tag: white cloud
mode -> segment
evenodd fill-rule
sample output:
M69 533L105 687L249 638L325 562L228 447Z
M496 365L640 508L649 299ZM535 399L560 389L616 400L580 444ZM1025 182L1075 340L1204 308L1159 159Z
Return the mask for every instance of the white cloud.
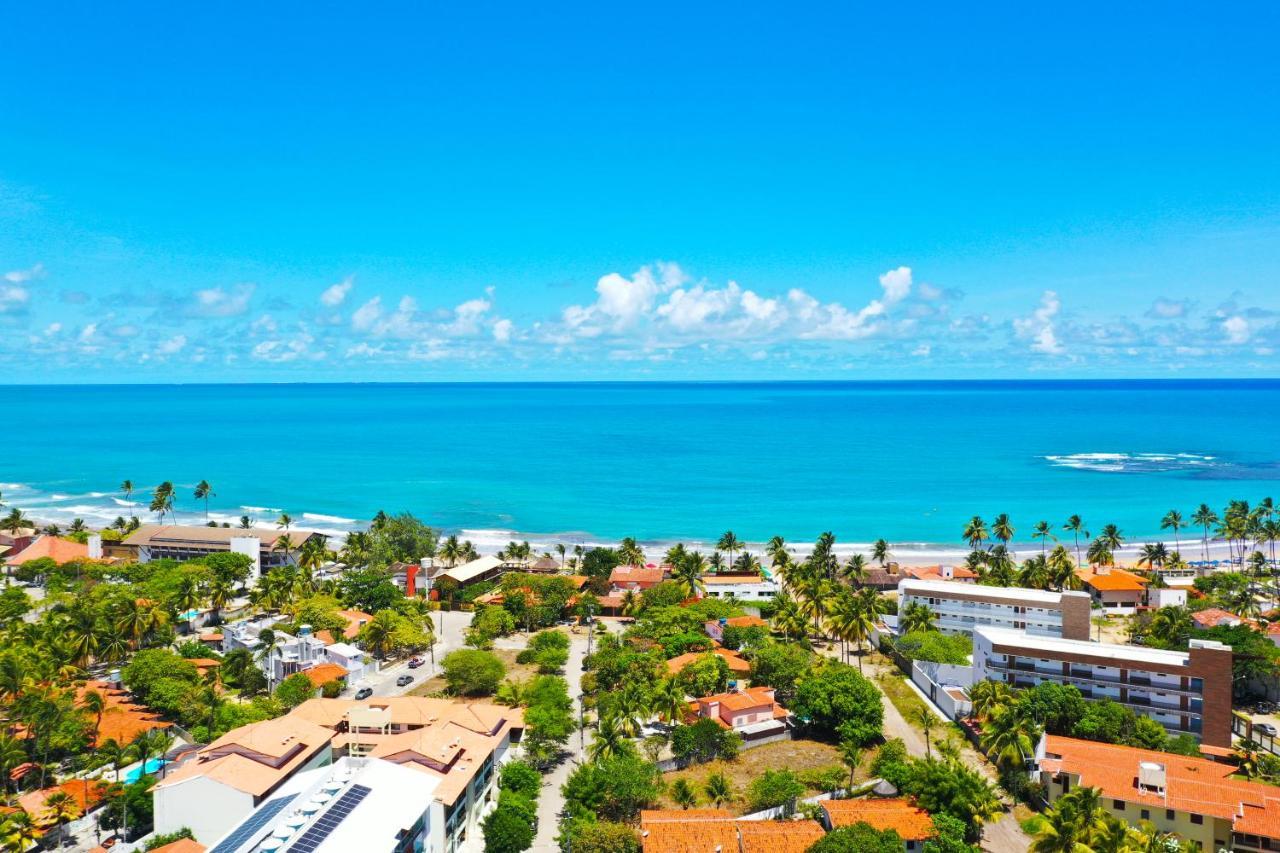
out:
M26 270L16 270L7 272L3 275L3 279L7 282L14 284L22 284L43 276L44 269L42 264L38 263Z
M77 339L81 343L90 343L94 341L97 335L97 323L91 322L82 327Z
M902 300L909 294L912 284L912 270L904 265L881 275L879 279L881 285L884 290L884 300L886 304L894 304Z
M1042 293L1040 306L1028 317L1014 319L1014 329L1018 338L1032 340L1030 349L1036 352L1053 355L1059 355L1065 353L1065 348L1059 341L1056 333L1054 321L1061 308L1060 300L1056 292L1047 290Z
M256 287L253 283L241 283L227 290L220 286L196 291L194 305L191 309L191 313L203 317L228 317L243 314L247 309Z
M678 331L687 331L699 328L709 319L724 317L740 303L741 291L736 283L730 282L726 288L718 290L705 288L701 283L688 290L678 289L671 293L667 302L657 308L657 315L663 318Z
M501 319L494 323L492 330L493 338L500 343L508 343L511 339L513 328L513 324L511 320L507 319Z
M599 335L600 330L596 324L597 318L616 332L625 331L650 312L660 294L672 291L686 283L689 278L676 263L659 262L652 266L643 266L629 279L617 273L609 273L598 280L595 289L597 293L596 302L589 306L571 305L562 312L564 323L584 337Z
M334 284L323 291L320 297L321 304L331 308L336 307L342 304L351 290L354 284L354 277L350 276L342 281Z
M1186 300L1175 300L1162 297L1156 299L1146 313L1147 317L1155 319L1174 319L1181 318L1187 315L1191 304Z
M45 337L50 337L58 335L63 330L63 325L59 322L53 322L48 325L44 331Z
M927 343L921 343L911 351L911 356L922 357L927 357L931 355L931 345Z
M178 334L159 344L156 348L156 355L161 356L173 355L179 352L186 347L188 340L186 336L182 334Z
M1248 321L1243 316L1235 315L1224 320L1221 325L1222 330L1226 333L1228 344L1238 345L1246 343L1252 337Z
M352 316L352 326L359 331L371 331L382 313L381 296L375 296L355 311Z
M30 293L28 289L16 284L0 284L0 314L19 314L26 311L30 302Z

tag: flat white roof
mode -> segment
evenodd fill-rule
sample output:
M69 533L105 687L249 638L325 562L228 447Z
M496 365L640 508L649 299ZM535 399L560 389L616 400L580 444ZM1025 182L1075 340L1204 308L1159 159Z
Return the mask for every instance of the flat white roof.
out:
M328 651L339 655L348 659L361 656L364 654L362 650L350 644L343 642L330 644L326 647Z
M492 555L487 555L453 568L447 569L436 576L445 575L460 583L464 583L480 575L498 568L506 564L504 560Z
M1186 666L1189 660L1189 653L1185 652L1156 649L1140 646L1096 642L1085 640L1075 640L1031 635L1018 630L985 626L976 626L974 632L997 644L1018 646L1021 654L1033 655L1037 651L1050 651L1066 654L1086 655L1107 658L1119 661L1134 661L1159 666L1179 667Z
M942 581L903 579L898 584L900 593L904 591L915 593L936 593L956 598L991 597L1006 599L1013 603L1059 604L1063 594L1057 592L1019 588L984 586L952 581Z

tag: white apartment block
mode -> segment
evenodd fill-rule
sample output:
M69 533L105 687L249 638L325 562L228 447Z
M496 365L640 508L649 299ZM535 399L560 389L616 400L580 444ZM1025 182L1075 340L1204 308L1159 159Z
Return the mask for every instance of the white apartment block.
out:
M942 632L970 634L982 626L1024 631L1029 635L1085 640L1089 637L1091 598L1084 592L1057 592L976 585L958 582L905 579L898 583L899 620L909 604L918 603L929 607L938 617L936 625Z
M726 598L731 596L741 601L751 601L770 600L778 594L780 587L776 581L755 575L707 574L703 576L706 597Z

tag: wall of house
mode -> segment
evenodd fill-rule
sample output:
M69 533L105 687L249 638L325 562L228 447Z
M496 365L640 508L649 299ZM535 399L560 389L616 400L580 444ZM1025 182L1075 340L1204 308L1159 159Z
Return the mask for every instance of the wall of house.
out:
M1103 797L1100 803L1107 811L1121 820L1134 825L1146 819L1160 832L1172 832L1189 841L1198 842L1204 851L1216 851L1223 848L1230 849L1231 836L1231 822L1203 815L1203 823L1195 824L1189 812L1173 810L1172 815L1165 809L1139 803L1119 801L1122 807L1118 808L1114 799ZM1054 781L1049 774L1042 774L1049 800L1052 804L1064 793L1064 787L1060 781ZM1067 787L1071 790L1080 785L1079 776L1071 776Z
M208 777L198 776L173 785L156 788L153 794L155 832L159 834L172 833L184 827L191 829L197 841L209 847L247 816L254 809L254 797Z

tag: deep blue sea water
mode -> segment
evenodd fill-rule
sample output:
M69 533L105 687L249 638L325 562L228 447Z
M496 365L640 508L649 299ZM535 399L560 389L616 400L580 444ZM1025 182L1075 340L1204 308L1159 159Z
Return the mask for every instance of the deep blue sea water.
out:
M367 519L378 509L409 511L482 544L505 542L514 530L538 540L594 541L632 535L645 540L706 540L732 528L741 538L761 542L776 533L798 541L832 529L844 543L887 537L902 551L919 542L956 544L967 517L1008 512L1023 534L1041 517L1056 523L1077 512L1095 529L1112 521L1134 537L1154 536L1165 510L1280 494L1280 381L1076 382L959 382L408 384L9 387L2 389L5 450L0 466L3 500L41 519L102 522L146 507L127 507L116 486L128 477L142 490L166 478L181 486L180 511L202 513L189 488L203 477L214 485L213 518L232 520L246 513L265 523L283 509L308 526L336 530Z

